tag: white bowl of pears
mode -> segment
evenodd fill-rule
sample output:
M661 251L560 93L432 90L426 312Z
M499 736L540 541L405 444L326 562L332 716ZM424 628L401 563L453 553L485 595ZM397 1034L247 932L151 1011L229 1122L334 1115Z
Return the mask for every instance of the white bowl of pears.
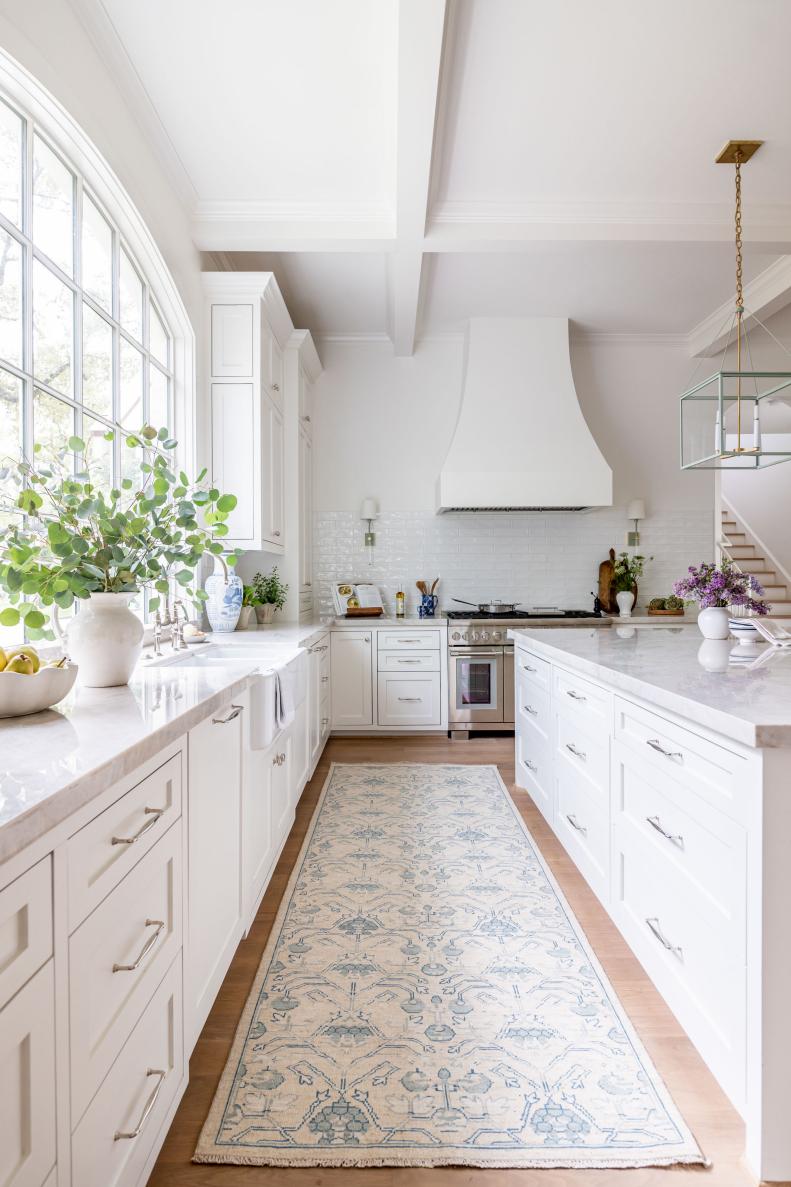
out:
M27 715L40 712L57 704L71 691L77 677L78 669L76 665L71 665L65 657L51 662L43 663L35 649L27 643L10 649L0 648L0 719Z

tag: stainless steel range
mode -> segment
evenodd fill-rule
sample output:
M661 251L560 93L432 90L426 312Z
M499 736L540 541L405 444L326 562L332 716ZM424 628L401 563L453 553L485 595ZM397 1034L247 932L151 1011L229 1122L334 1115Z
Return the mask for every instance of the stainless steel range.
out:
M592 612L581 610L562 610L556 607L536 607L529 610L491 613L462 611L448 611L449 667L449 731L454 739L467 738L471 731L514 732L514 666L513 645L507 638L508 629L521 624L550 625L555 620L579 619L597 622L597 617Z

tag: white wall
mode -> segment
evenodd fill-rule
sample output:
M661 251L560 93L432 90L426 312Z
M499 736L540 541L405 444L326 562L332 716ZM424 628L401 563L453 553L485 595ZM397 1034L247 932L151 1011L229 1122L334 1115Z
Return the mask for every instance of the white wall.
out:
M584 339L573 343L572 360L576 386L586 418L614 473L614 508L582 515L560 514L434 515L434 485L452 435L461 397L463 343L459 340L430 340L420 343L413 358L394 358L390 343L324 341L320 347L324 370L316 386L315 431L316 580L319 605L326 608L329 582L346 578L377 581L389 600L402 579L411 597L415 579L441 575L444 605L455 595L476 601L490 596L580 607L589 606L599 563L610 547L624 547L625 506L630 497L645 497L648 516L642 527L642 550L655 556L641 588L646 595L669 593L672 581L691 563L713 556L713 476L709 473L681 473L678 458L678 400L693 367L683 348L636 340ZM374 569L368 569L358 515L360 502L366 494L378 498L381 509Z

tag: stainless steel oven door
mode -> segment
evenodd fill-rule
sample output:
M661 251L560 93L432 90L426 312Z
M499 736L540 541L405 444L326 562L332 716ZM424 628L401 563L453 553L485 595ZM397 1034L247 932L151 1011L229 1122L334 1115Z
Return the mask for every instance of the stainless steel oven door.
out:
M504 715L504 648L483 648L453 649L449 649L449 725L472 723L503 723L506 719Z
M514 649L512 645L504 647L503 667L504 677L504 723L515 724L515 696L514 673Z

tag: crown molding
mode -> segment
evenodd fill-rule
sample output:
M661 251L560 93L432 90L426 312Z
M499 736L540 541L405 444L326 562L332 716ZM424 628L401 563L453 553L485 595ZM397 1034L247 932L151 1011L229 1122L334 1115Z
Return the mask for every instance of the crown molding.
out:
M791 302L791 255L783 255L773 262L744 287L744 300L746 311L764 319L771 316ZM689 353L694 357L709 357L724 349L734 315L734 301L732 297L691 329L688 336Z
M731 241L733 233L733 208L724 203L612 202L583 202L560 199L539 202L459 201L446 200L435 203L429 213L426 241L429 248L435 250L461 250L454 242L489 244L491 250L516 248L520 242L548 240L702 241L706 242ZM745 241L776 244L791 243L791 204L751 205L744 233Z
M123 98L140 125L145 138L149 141L154 155L171 183L188 219L198 199L197 190L144 85L102 0L67 0L112 76Z

